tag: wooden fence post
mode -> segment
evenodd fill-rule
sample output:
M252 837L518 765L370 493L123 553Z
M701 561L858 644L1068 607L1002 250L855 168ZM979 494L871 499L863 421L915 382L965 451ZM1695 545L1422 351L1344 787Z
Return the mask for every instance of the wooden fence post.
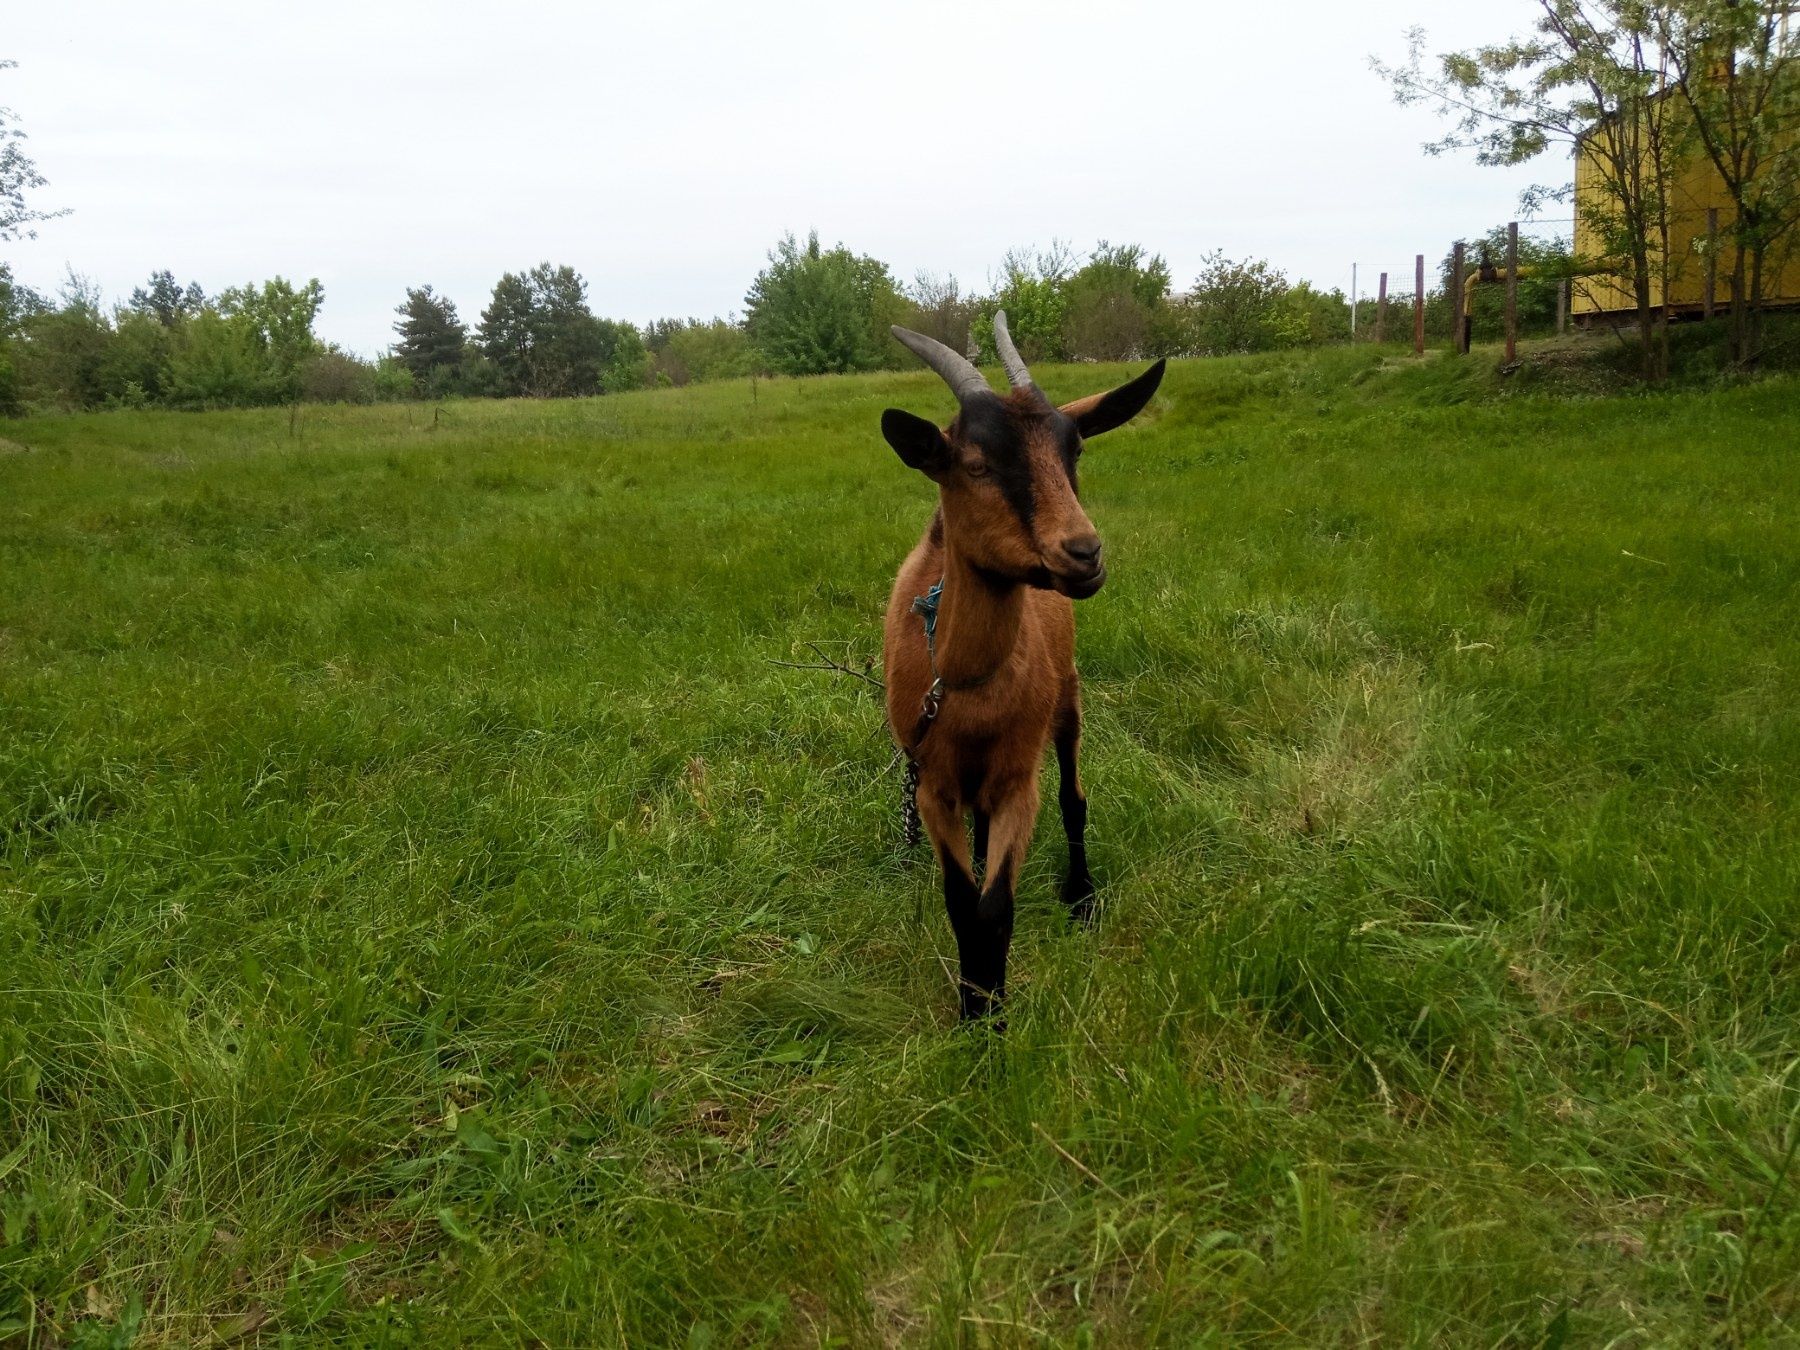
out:
M1718 208L1710 206L1707 210L1707 250L1705 267L1703 305L1705 320L1714 319L1716 304L1717 250L1718 242Z
M1384 342L1387 295L1388 272L1382 271L1379 276L1377 309L1375 323L1374 341L1378 346Z
M1559 280L1557 295L1557 308L1556 331L1560 335L1566 331L1570 302L1571 279L1565 277Z
M1509 365L1516 360L1517 342L1518 225L1516 221L1509 223L1507 249L1506 306L1506 360Z
M1451 302L1453 331L1452 338L1453 351L1462 354L1468 351L1465 332L1465 320L1463 312L1465 279L1464 272L1464 243L1459 240L1453 244L1452 289Z
M1425 348L1425 256L1420 254L1416 256L1415 269L1414 324L1414 340L1415 354L1423 355Z

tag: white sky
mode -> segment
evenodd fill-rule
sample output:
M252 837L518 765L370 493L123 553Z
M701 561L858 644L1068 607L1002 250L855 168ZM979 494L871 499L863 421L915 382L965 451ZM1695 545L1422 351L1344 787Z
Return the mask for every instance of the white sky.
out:
M1279 3L839 0L469 4L412 0L187 3L11 0L0 47L20 68L0 74L0 102L18 113L48 187L33 204L73 211L4 251L23 281L53 292L70 264L118 299L160 267L214 290L277 274L323 280L322 336L367 354L385 348L404 287L431 282L474 324L499 274L548 259L580 270L597 313L632 320L734 312L778 235L809 230L885 260L902 281L927 268L983 287L1007 247L1062 238L1085 250L1100 238L1139 242L1164 255L1184 286L1208 249L1268 257L1294 277L1348 289L1352 260L1409 290L1412 257L1511 217L1525 182L1567 176L1560 160L1515 173L1419 152L1440 124L1425 110L1397 108L1366 58L1399 59L1409 25L1425 25L1435 49L1500 39L1528 25L1529 0L1295 0Z

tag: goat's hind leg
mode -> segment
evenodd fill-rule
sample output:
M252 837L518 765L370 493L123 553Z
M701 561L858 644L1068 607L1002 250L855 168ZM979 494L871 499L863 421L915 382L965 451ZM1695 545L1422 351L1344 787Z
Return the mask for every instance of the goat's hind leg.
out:
M1088 865L1085 840L1087 817L1087 801L1080 782L1078 760L1082 723L1078 679L1071 677L1053 730L1059 777L1059 806L1068 846L1068 871L1061 889L1061 897L1072 917L1081 922L1092 922L1096 905L1096 890Z

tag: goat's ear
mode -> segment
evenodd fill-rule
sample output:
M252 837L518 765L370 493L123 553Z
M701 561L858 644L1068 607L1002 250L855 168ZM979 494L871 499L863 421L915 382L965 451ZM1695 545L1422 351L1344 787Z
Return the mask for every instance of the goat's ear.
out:
M1107 432L1127 422L1145 407L1158 388L1165 372L1166 362L1159 359L1148 371L1127 383L1111 390L1064 405L1060 410L1074 421L1081 436L1085 439Z
M948 467L952 458L951 446L938 427L930 421L899 409L889 408L883 412L881 422L884 437L903 462L911 468L934 475Z

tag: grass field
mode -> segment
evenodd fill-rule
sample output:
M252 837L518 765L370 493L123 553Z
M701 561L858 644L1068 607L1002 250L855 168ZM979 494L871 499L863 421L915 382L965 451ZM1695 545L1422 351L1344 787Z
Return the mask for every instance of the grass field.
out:
M774 661L874 660L889 578L930 512L929 485L900 466L876 429L888 403L942 416L948 396L929 374L745 383L583 401L54 418L0 425L0 1083L0 1343L142 1344L1211 1344L1680 1345L1800 1342L1800 379L1616 399L1505 394L1492 366L1345 351L1176 365L1146 417L1093 446L1082 477L1113 579L1080 613L1099 927L1071 932L1054 897L1061 832L1047 820L1023 880L1006 1037L955 1025L950 933L927 858L898 849L898 781L872 687ZM1092 366L1039 372L1053 396L1085 393L1126 373Z

